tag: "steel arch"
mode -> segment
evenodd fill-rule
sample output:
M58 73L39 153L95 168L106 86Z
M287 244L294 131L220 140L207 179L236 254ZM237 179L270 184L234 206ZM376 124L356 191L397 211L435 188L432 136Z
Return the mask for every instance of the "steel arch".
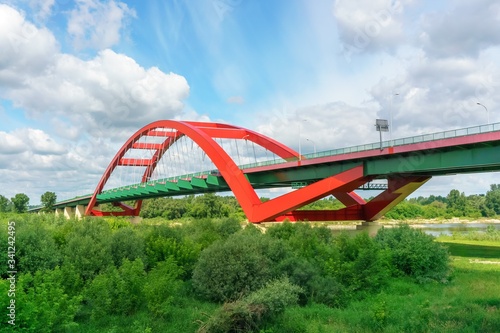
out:
M95 209L97 198L116 167L120 165L133 165L133 161L123 161L125 155L129 150L147 146L138 142L143 136L159 136L155 130L162 128L169 128L174 129L180 133L174 137L167 137L162 144L150 144L147 148L152 148L156 150L154 154L145 165L146 169L142 177L142 182L146 181L156 167L157 163L163 155L179 138L186 135L196 143L207 155L219 170L250 220L254 213L262 205L253 188L237 165L218 143L214 139L219 138L245 139L253 142L267 149L286 160L296 160L300 157L297 152L273 139L256 132L244 128L226 124L201 122L165 120L161 120L149 124L138 130L127 140L114 157L101 178L90 200L85 212L86 215L128 215L137 216L141 210L142 200L137 200L134 208L121 203L114 204L122 208L123 212L105 212Z

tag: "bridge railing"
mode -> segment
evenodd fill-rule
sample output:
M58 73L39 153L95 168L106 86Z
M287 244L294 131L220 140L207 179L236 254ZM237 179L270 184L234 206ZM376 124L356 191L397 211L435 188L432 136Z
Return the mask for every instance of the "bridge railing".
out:
M387 148L396 146L400 146L417 143L427 142L444 139L491 132L500 131L500 123L492 123L494 124L483 125L446 131L420 135L398 139L382 141L382 148ZM308 159L338 155L371 150L380 149L381 145L379 141L374 143L366 144L330 150L306 154L302 155ZM175 182L180 179L189 179L197 177L199 178L211 175L219 175L219 170L209 170L182 175L160 179L148 182L151 184L168 181ZM280 164L287 162L282 159L271 160L239 165L240 169L248 169L252 168ZM140 184L134 184L108 190L103 192L131 189L146 185L144 183Z
M483 125L446 131L420 135L392 140L382 141L382 148L387 148L396 146L433 141L464 136L491 132L500 131L500 123L495 123L493 124ZM358 152L376 149L380 149L381 145L379 141L374 143L354 146L351 147L341 148L302 155L307 158L313 158L345 154L349 153Z

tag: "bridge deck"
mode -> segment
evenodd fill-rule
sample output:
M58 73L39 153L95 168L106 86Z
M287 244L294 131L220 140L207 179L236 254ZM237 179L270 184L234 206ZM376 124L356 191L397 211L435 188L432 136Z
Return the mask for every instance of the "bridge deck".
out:
M500 161L496 152L500 142L500 123L478 126L399 139L324 151L305 155L300 159L293 161L273 160L239 166L255 189L282 187L289 187L299 184L306 185L361 164L365 166L365 175L383 179L394 174L441 175L453 173L479 172L500 170ZM155 197L226 191L231 190L217 169L199 172L151 181L147 183L129 185L104 191L97 196L100 203ZM91 194L59 202L53 207L58 208L68 206L84 205L89 202Z

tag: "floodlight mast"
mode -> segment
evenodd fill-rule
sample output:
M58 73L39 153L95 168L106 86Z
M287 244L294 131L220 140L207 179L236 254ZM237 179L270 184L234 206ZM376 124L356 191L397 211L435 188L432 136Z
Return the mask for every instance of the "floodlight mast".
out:
M386 132L389 131L389 127L388 120L384 119L376 119L376 123L375 126L377 131L379 131L380 135L380 148L381 152L383 150L382 141L382 132Z

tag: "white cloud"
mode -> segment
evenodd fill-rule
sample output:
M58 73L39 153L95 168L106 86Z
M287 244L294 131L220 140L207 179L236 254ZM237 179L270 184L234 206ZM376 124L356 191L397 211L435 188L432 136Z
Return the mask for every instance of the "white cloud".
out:
M500 36L498 33L498 28L500 24L500 4L495 0L484 0L480 1L458 1L454 2L455 6L445 12L433 12L423 14L421 19L422 29L418 42L421 44L428 55L434 57L454 57L469 56L476 57L482 49L500 44Z
M0 155L4 155L17 154L26 151L28 147L16 136L9 133L4 132L0 131Z
M337 22L339 32L339 36L343 43L343 51L345 56L350 58L352 55L383 50L384 51L392 50L402 42L404 35L402 16L404 5L413 1L371 0L356 1L342 0L336 0L333 6L333 14Z
M44 28L39 28L24 19L20 12L6 5L0 4L0 45L2 45L2 50L0 53L0 88L4 85L9 86L20 86L28 79L32 76L40 74L53 63L55 54L58 50L58 45L54 37L51 32Z
M68 23L68 33L72 36L74 45L76 49L92 48L100 50L116 45L120 41L123 28L127 19L136 17L135 11L122 2L111 0L77 0L77 8L71 11Z
M29 4L31 9L32 9L35 14L35 19L38 21L42 21L42 22L46 20L50 17L52 13L52 9L55 3L55 0L29 0Z
M91 193L111 159L123 142L139 128L154 120L180 118L184 110L184 99L189 95L189 87L184 77L173 73L164 73L158 67L144 68L131 58L108 49L101 50L92 58L84 60L70 54L62 53L54 36L47 28L34 26L17 10L6 5L0 5L0 44L5 46L0 53L0 97L10 101L15 108L22 110L27 118L38 123L41 128L23 127L7 132L0 132L0 176L3 184L10 184L2 194L10 197L21 191L32 197L32 203L36 203L40 194L46 191L55 191L61 198ZM5 116L14 116L15 109L9 109ZM190 118L200 117L191 111ZM85 173L85 182L80 178ZM87 2L89 6L96 3ZM78 180L78 184L70 183Z
M13 133L17 136L16 137L21 139L30 149L34 154L41 155L60 155L66 153L66 149L61 145L57 143L46 133L41 130L29 128L17 130Z

